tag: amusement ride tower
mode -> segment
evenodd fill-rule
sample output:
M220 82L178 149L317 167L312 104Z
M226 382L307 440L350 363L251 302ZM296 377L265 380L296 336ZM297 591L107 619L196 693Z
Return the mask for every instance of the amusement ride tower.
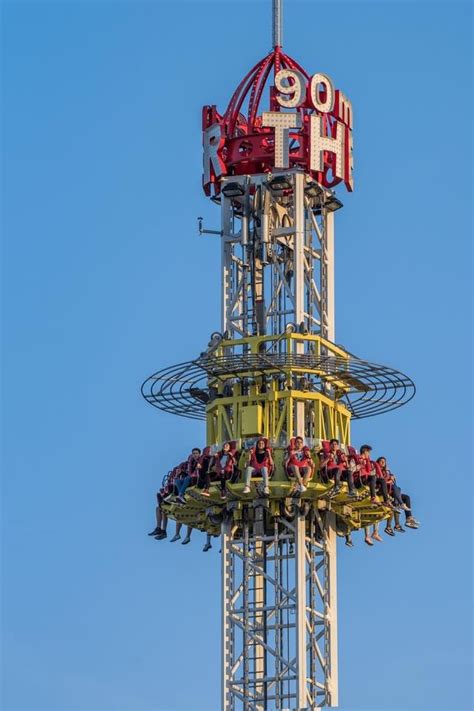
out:
M303 436L317 466L321 443L336 437L344 450L350 446L350 419L370 416L401 406L414 395L414 382L398 371L359 359L335 343L334 270L334 213L343 206L332 189L341 182L352 192L352 105L326 74L310 75L282 50L280 0L273 0L273 50L250 70L235 91L223 115L212 105L203 108L204 189L221 211L220 230L199 230L219 236L221 248L221 325L199 358L156 372L141 387L146 400L162 410L207 421L207 445L216 451L229 440L243 471L249 446L260 436L271 444L275 466L268 495L257 485L244 494L242 478L228 485L225 500L213 486L210 497L204 497L196 486L187 490L185 506L172 502L161 504L167 516L222 539L222 711L304 710L338 705L336 536L388 518L391 514L382 501L372 503L364 486L355 498L348 498L346 486L337 495L317 477L295 497L283 463L289 442L296 436Z

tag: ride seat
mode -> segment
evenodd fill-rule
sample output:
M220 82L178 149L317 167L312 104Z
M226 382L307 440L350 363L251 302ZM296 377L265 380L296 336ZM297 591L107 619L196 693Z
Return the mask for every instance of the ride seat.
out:
M322 440L321 442L321 446L324 454L327 455L330 453L330 444L329 440Z
M212 448L211 446L207 446L203 448L202 453L200 457L200 459L202 459L206 457L210 457L212 454Z
M273 450L271 446L270 445L269 439L264 437L258 437L253 447L251 447L249 451L252 449L256 449L256 448L257 441L263 440L265 442L265 446L266 448L269 452L273 459ZM269 469L269 478L272 478L273 474L274 474L275 466L270 466ZM251 477L254 478L254 476Z
M306 452L310 459L313 463L313 474L316 470L318 465L315 462L311 454L311 450L305 443L303 438L303 448ZM289 442L287 446L286 451L288 455L291 453L291 450L295 449L295 443L296 437L292 437ZM290 471L288 466L286 466L285 469L287 475L290 479L294 479L294 474Z

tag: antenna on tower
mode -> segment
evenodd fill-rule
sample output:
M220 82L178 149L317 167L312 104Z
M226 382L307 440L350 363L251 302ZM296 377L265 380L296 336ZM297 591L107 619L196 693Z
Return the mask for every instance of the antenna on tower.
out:
M274 48L282 46L282 28L283 0L272 0L272 4L273 6L272 10L273 26L273 46Z

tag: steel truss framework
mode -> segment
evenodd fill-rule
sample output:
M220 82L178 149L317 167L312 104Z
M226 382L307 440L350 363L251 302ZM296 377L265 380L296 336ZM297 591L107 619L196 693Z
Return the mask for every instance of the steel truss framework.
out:
M333 308L334 293L330 276L333 262L334 236L334 200L332 195L318 186L300 170L289 170L273 174L271 181L268 175L236 176L222 180L221 208L222 260L222 321L231 339L250 335L283 334L289 322L314 333L319 332L323 337L332 338L330 313Z
M336 525L320 524L320 542L316 538L317 510L299 512L292 523L286 519L268 521L260 507L261 523L254 517L251 530L244 517L241 528L234 531L224 523L222 533L223 579L223 652L222 711L302 710L337 704ZM271 175L233 177L221 180L222 332L230 347L221 349L230 367L233 356L240 354L241 359L254 353L261 359L269 354L262 354L261 344L245 343L248 337L277 338L277 353L299 357L312 352L308 342L289 343L289 352L283 346L285 333L315 334L329 341L334 341L334 213L329 207L330 194L317 185L301 170L287 170ZM306 431L304 402L290 407L286 437L290 437ZM238 391L233 390L234 402L227 410L219 408L229 421L230 430L235 429L234 418L237 411ZM210 384L217 374L208 369ZM252 368L254 379L258 372L255 362ZM208 417L208 438L213 429Z
M145 399L156 407L195 419L207 418L207 444L222 444L225 439L243 440L244 408L252 433L270 437L274 446L285 447L290 438L301 434L317 441L334 435L349 444L350 417L368 417L400 406L413 397L415 384L400 372L358 359L335 345L334 272L334 211L341 203L299 169L290 169L270 175L242 175L221 179L221 329L198 359L163 370L150 377L141 387ZM241 504L232 510L231 501L222 503L222 561L223 651L221 711L298 711L338 705L336 569L336 524L334 512L305 507L294 516L284 514L273 517L259 505L247 520Z
M311 709L337 705L337 635L335 545L332 515L312 508L308 511L297 511L293 520L273 519L273 530L258 530L258 519L253 525L243 522L235 538L235 525L224 523L222 537L223 585L222 589L223 629L223 651L222 708L228 711L264 711L271 707L279 711Z

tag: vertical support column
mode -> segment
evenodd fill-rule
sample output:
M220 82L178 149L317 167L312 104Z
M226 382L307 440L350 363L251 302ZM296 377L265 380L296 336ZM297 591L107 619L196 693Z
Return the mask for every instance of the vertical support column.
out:
M221 327L222 333L232 325L228 322L228 308L232 298L232 244L228 241L227 237L231 232L231 226L232 212L231 201L222 194L221 213L221 272L222 276L221 309Z
M307 663L306 642L307 638L306 617L306 551L305 534L306 522L304 514L299 514L295 520L295 578L296 600L296 661L298 672L296 684L296 708L299 710L306 709L307 705Z
M295 321L297 328L305 321L305 258L304 260L305 229L304 174L297 172L294 176L294 240L293 249L294 271L294 295L295 301L294 305ZM305 436L305 409L304 402L300 401L295 403L295 413L294 430L293 435ZM296 353L302 353L304 348L304 343L296 343Z
M334 244L334 221L335 217L333 212L326 212L325 228L326 236L326 248L327 262L326 266L327 274L327 292L326 296L327 314L327 335L323 334L327 339L333 342L335 341L335 282L334 267L335 261L334 257L335 253Z
M304 253L305 219L304 186L304 174L297 171L294 175L294 234L293 257L294 262L293 266L294 270L294 316L297 328L305 317L305 284Z
M337 606L337 547L336 518L334 513L327 513L325 525L326 541L326 608L325 612L326 620L327 647L326 674L328 705L332 707L338 707L338 629Z
M327 661L327 686L328 702L330 706L338 706L338 637L337 614L337 545L336 522L335 514L328 512L325 520L326 532L326 583L327 587L326 596L327 608L326 612L327 620L327 642L329 653ZM326 280L327 330L326 339L335 342L335 277L334 212L328 211L326 215L325 225L326 251L327 260L326 265ZM332 436L336 436L336 430Z
M266 626L265 597L265 583L266 585L265 576L254 570L253 575L253 591L254 615L251 621L256 631L258 636L265 644L267 643ZM266 571L266 564L265 551L266 545L262 538L265 536L265 529L264 510L262 506L258 506L255 511L253 536L254 560L259 569ZM253 644L255 691L256 696L260 699L265 697L265 683L262 681L265 677L265 649L263 645L255 642ZM265 707L261 703L261 711L266 711Z
M230 612L230 604L233 594L233 564L232 555L228 548L231 535L231 527L230 523L223 523L221 534L221 559L222 563L221 578L221 596L222 630L221 648L222 660L221 697L221 711L232 711L233 705L229 691L229 685L232 672L233 659L232 640L232 635Z

